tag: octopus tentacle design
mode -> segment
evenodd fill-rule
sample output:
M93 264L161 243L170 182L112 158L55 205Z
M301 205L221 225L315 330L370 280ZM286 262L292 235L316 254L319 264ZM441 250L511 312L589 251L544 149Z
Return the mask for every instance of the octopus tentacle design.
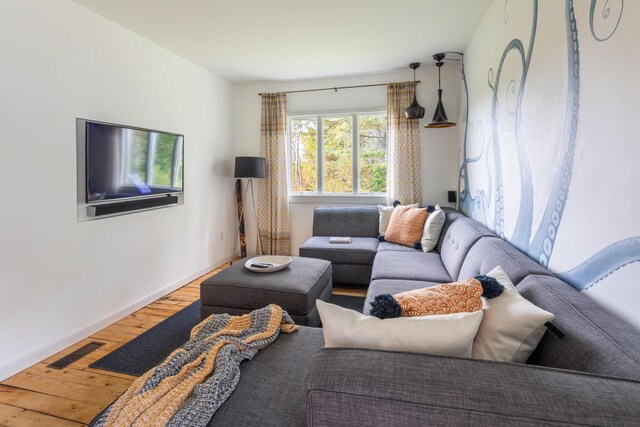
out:
M618 241L601 250L581 264L566 272L557 274L559 277L569 283L578 290L585 290L612 274L621 268L633 263L640 261L640 237L633 237Z
M610 25L611 29L602 35L598 35L596 29L595 30L597 0L592 0L591 2L589 16L589 23L592 36L598 41L602 42L608 40L616 31L620 23L622 16L624 5L624 0L613 1L619 5L617 9L617 20ZM611 0L606 0L602 7L600 16L602 21L606 21L612 17L611 12L611 5L610 7Z
M515 116L516 142L521 178L521 190L522 196L520 202L518 226L511 242L521 249L526 249L529 239L532 220L532 208L533 191L530 166L522 132L521 117L521 108L529 65L532 57L537 27L538 4L537 0L533 2L534 16L528 49L526 54L521 40L515 38L505 47L496 71L490 68L488 72L488 84L493 93L492 106L492 141L494 164L495 195L493 229L500 237L504 238L504 195L501 152L500 151L500 136L498 132L498 112L499 108L498 95L503 67L506 60L511 53L515 52L519 55L522 69L518 86L512 78L507 85L507 96L518 88L515 104L512 109L507 105L508 113ZM473 199L462 204L462 209L469 209L465 213L471 213L473 205L475 213L482 204ZM466 169L461 172L461 176L467 176ZM461 194L460 198L462 201L467 194ZM467 181L464 188L469 189ZM468 163L463 163L464 169ZM473 216L478 220L477 214Z
M530 64L531 64L537 29L538 15L538 2L534 0L532 26L527 54L523 62L522 77L518 94L516 110L516 146L518 155L520 175L521 195L516 226L512 239L512 243L521 250L526 250L530 238L533 219L533 185L529 159L525 143L525 138L523 134L522 115L522 103Z
M466 115L462 154L458 185L460 211L487 225L490 202L493 197L493 231L505 239L504 218L504 196L502 162L499 127L498 115L500 111L498 94L505 60L514 53L519 55L522 71L519 81L513 78L506 86L506 112L515 119L516 152L520 176L520 202L513 234L507 240L547 267L553 251L569 194L575 157L580 106L580 48L573 0L566 0L564 8L566 20L567 63L568 67L565 120L560 150L560 163L552 173L551 190L544 204L540 225L533 231L533 190L530 164L526 148L522 120L522 103L536 35L538 14L538 1L534 0L531 36L527 52L524 52L523 43L518 39L511 40L504 49L497 67L488 69L487 83L492 93L491 128L491 138L488 146L483 140L480 154L470 158L468 154L469 99L468 84L462 63L462 76L466 98ZM558 275L578 290L585 290L627 265L640 261L640 235L621 240L606 247L576 267ZM591 0L589 21L592 37L601 42L608 40L616 31L621 21L624 0L606 0L602 5L596 0ZM493 156L493 177L488 181L489 188L479 189L471 194L468 165L484 160L488 168L487 155L491 148ZM506 0L503 15L506 24L509 18L506 11L508 2ZM597 27L596 22L607 24Z
M578 32L573 6L573 0L568 0L566 4L567 34L567 41L569 45L568 66L568 98L562 152L562 163L556 172L541 223L532 240L528 253L540 262L543 266L547 267L554 247L555 241L568 196L572 175L576 143L579 113L580 85L580 70Z
M510 0L505 0L505 2L503 12L503 22L508 24L510 16L507 12L508 1Z
M485 224L487 223L485 208L488 204L487 196L487 192L482 190L477 192L474 198L470 193L470 185L467 165L478 162L485 156L486 145L483 137L482 142L482 150L477 156L469 158L467 149L468 149L467 141L468 133L469 96L467 80L464 65L464 58L462 55L461 60L461 67L460 71L464 87L465 99L467 107L465 110L465 123L462 154L463 160L459 170L458 189L459 196L458 199L459 203L458 208L469 216ZM490 87L493 76L493 70L490 69L488 77ZM483 130L485 124L479 122ZM489 190L488 194L492 194L491 190Z
M494 208L494 216L493 229L501 238L505 238L504 231L504 196L502 166L502 162L500 148L500 141L498 121L498 89L500 86L500 81L504 62L511 51L516 51L520 56L523 63L525 62L523 45L519 39L513 39L507 46L503 52L499 65L496 71L493 89L492 110L492 141L494 162L495 174L495 194L496 198Z

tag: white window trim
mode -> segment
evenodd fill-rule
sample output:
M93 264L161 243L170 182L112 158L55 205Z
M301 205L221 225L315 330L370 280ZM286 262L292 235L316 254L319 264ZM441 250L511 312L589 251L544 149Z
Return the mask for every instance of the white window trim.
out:
M360 152L358 140L359 122L356 116L382 114L387 115L386 108L377 108L373 109L363 109L353 110L291 113L287 115L287 134L286 151L287 189L290 203L334 203L338 204L361 203L365 204L378 203L386 203L387 193L362 193L357 191L360 187L359 166L359 156ZM312 118L316 120L318 140L324 141L323 134L323 126L321 126L321 118L342 117L347 115L352 116L352 186L354 190L352 193L324 193L324 161L318 162L318 192L293 192L291 186L291 119L297 119ZM317 159L324 159L324 144L317 143Z

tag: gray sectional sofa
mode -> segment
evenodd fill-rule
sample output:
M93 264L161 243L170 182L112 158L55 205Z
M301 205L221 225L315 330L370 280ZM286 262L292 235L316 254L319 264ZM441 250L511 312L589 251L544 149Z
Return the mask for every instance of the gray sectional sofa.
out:
M374 208L318 208L315 213L314 236L303 247L301 254L323 256L332 261L335 282L369 283L367 300L380 293L393 293L487 273L498 265L502 266L523 296L556 316L553 323L562 334L557 335L548 331L526 365L398 352L340 348L324 348L322 329L302 326L294 334L281 334L275 342L260 352L250 361L242 363L240 380L235 390L209 422L209 426L417 426L435 425L552 426L585 425L640 426L640 334L634 328L606 312L585 295L562 281L478 223L453 210L446 211L446 222L435 252L427 253L382 242L376 240L378 215ZM353 245L328 245L329 235L357 235Z
M308 424L316 426L345 425L367 426L378 425L640 425L640 333L631 326L605 311L584 294L577 291L479 223L454 210L447 210L445 224L435 251L429 253L377 240L377 208L316 208L312 236L300 249L300 255L330 259L341 275L333 278L336 283L364 283L371 277L363 313L368 314L368 303L379 293L395 293L484 274L500 265L525 298L556 316L553 322L559 333L547 332L526 365L393 352L352 349L322 349L315 353L306 369L305 392ZM352 235L357 245L330 245L327 238L333 235ZM302 330L301 336L314 333ZM351 272L359 277L349 277Z

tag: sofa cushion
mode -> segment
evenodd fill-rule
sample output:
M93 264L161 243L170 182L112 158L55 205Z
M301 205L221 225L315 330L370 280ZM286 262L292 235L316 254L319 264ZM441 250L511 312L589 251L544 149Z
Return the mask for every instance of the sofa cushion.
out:
M379 242L377 238L369 237L352 237L352 242L348 244L335 244L329 243L329 236L315 236L310 238L300 247L299 252L300 256L305 257L323 259L331 262L335 264L347 264L372 265L376 253Z
M486 274L499 265L505 272L513 284L516 285L526 276L530 274L551 275L549 271L505 241L497 237L482 237L472 246L464 260L458 276L458 281L481 274Z
M370 314L382 319L400 317L414 317L477 311L483 309L483 301L481 297L483 293L483 287L480 281L473 277L463 282L457 282L444 284L396 293L392 295L388 293L375 298Z
M301 327L298 331L291 334L282 334L268 347L259 351L253 359L240 365L241 374L239 382L233 392L212 418L207 426L300 426L306 424L306 403L304 385L306 370L315 353L324 347L322 329L316 328Z
M372 269L372 280L381 279L417 280L430 282L447 283L453 281L442 262L439 254L431 252L427 253L420 251L411 252L389 251L380 252L376 255Z
M466 222L474 229L483 236L492 237L497 237L497 235L491 230L486 226L479 222L469 217L467 217L463 215L459 218Z
M464 217L462 213L454 209L445 207L441 209L445 210L445 222L442 229L436 248L437 252L441 252L442 243L449 227L457 218Z
M423 234L420 241L422 252L430 252L436 247L445 222L446 216L445 211L442 210L439 205L436 205L435 211L431 212L428 216L423 229Z
M392 214L396 207L394 206L377 205L379 213L379 235L384 236L388 227ZM416 204L407 205L407 206L416 208L420 205L416 203Z
M426 219L428 214L426 209L414 208L407 206L397 206L393 211L389 223L389 225L385 233L385 240L389 242L400 244L405 246L412 247L415 243L420 242L423 232Z
M452 313L454 314L436 314L428 316L402 317L383 320L373 316L369 316L332 304L318 301L317 305L323 325L323 331L326 347L340 347L409 352L457 357L470 357L473 341L483 316L483 311Z
M418 250L411 247L409 247L401 245L394 243L383 241L378 244L378 252L385 251L398 251L413 252L417 252Z
M496 279L504 288L503 292L495 298L485 298L483 310L484 314L483 321L474 340L472 357L482 359L505 362L525 363L547 330L546 324L554 319L554 315L545 310L540 308L525 298L521 296L502 268L498 266L487 274Z
M308 418L313 426L432 426L559 427L596 426L637 427L640 416L638 401L640 382L615 379L588 374L512 363L499 363L477 360L382 351L324 348L314 355L306 379Z
M377 280L373 280L369 285L363 309L363 314L369 315L371 306L370 303L378 295L388 293L392 294L419 289L427 287L439 285L441 283L410 280L384 279L379 279Z
M483 234L476 229L475 225L464 219L466 218L456 218L448 228L444 237L440 251L440 255L448 273L452 277L459 277L461 267L470 249L483 235Z
M361 237L378 237L378 224L379 216L378 209L374 206L364 206L362 207L318 207L314 209L313 224L313 236L338 236Z
M552 276L530 275L523 279L518 286L518 291L526 298L538 306L554 314L556 319L551 323L563 333L564 337L560 338L548 330L529 359L528 363L563 369L568 369L610 376L640 380L640 333L630 325L605 311L590 298L559 279Z

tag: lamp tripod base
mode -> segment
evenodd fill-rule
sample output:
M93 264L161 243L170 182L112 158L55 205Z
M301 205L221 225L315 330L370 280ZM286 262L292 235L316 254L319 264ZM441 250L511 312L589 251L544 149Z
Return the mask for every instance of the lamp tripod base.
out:
M243 258L247 257L247 251L245 231L244 210L242 191L241 179L236 179L236 198L238 213L238 237L240 244L241 257ZM256 209L254 189L253 188L253 179L249 178L248 190L250 190L257 232L256 241L256 251L258 255L263 255L264 251L260 235L260 228Z
M252 197L253 206L255 221L256 221L257 239L256 249L259 255L263 255L264 253L262 242L260 234L260 229L256 207L255 200L255 195L253 187L253 178L249 178L249 186L251 191Z
M240 245L241 258L245 258L247 255L246 243L245 234L244 213L242 193L242 189L241 180L237 178L236 183L236 198L238 214L238 234Z

